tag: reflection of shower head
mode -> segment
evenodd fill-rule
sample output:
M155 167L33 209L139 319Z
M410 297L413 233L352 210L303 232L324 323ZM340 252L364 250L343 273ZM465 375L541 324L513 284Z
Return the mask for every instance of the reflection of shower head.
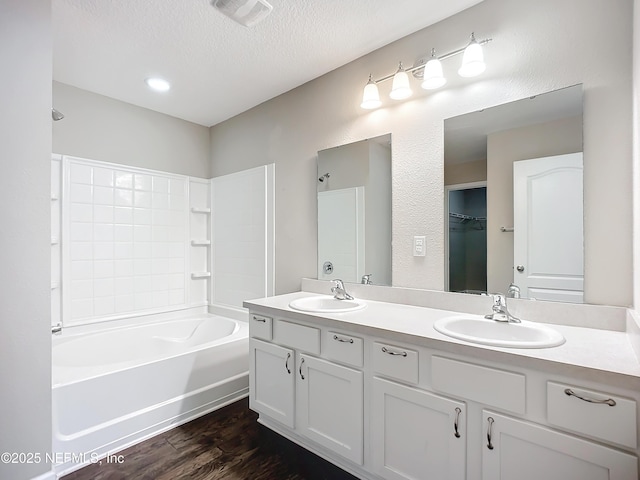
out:
M331 176L330 175L329 173L325 173L325 174L318 178L319 183L320 182L324 182L325 178L327 179Z
M58 121L63 119L64 118L64 114L63 114L54 108L52 108L52 117L54 121Z

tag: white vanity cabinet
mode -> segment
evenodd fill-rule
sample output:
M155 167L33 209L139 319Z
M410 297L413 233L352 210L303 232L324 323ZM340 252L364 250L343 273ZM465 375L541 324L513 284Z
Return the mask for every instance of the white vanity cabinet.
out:
M283 310L284 319L253 313L251 326L250 407L260 413L260 422L364 480L569 480L638 480L638 406L640 394L619 384L593 382L589 371L579 376L557 374L553 363L537 369L522 361L514 365L502 354L483 351L484 358L442 350L416 338L361 326L352 327L335 319L290 320Z
M293 429L295 421L295 363L293 350L252 338L250 342L250 408L255 411L268 416Z
M250 325L250 408L261 414L290 428L295 434L308 438L323 447L359 465L363 465L363 373L359 370L320 358L320 329L290 321L253 315L251 320L259 319L254 331L253 321ZM349 359L359 357L350 349L360 348L360 359L362 355L362 340L331 333L338 346L330 352L339 360L342 355ZM255 338L256 336L273 340L269 343ZM265 325L274 327L272 331L265 331Z
M464 403L452 400L418 389L400 384L374 376L373 380L371 417L372 441L371 447L374 471L383 478L390 480L436 479L443 480L464 479L466 466L466 408Z
M359 465L363 465L363 376L362 372L302 353L296 379L298 433L337 453Z
M633 480L637 478L637 457L593 442L532 423L484 410L482 416L486 431L482 456L482 480L500 480L565 480L569 479L592 480Z

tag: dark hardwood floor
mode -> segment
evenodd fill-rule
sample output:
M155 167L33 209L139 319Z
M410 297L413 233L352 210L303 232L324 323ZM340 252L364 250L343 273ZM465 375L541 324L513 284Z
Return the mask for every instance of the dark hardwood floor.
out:
M98 463L90 465L63 477L63 480L174 480L180 479L199 480L355 480L352 476L260 425L256 421L258 415L248 409L248 399L243 399L228 406L166 432L120 452L124 457L122 463Z

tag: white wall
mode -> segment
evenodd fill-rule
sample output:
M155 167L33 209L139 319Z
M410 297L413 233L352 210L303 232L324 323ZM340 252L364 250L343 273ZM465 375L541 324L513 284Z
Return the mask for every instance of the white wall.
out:
M1 0L0 5L0 63L3 67L0 82L2 113L0 117L0 141L3 151L2 172L0 176L0 219L2 227L0 238L2 292L0 298L0 384L2 388L0 399L0 452L37 453L41 455L41 463L0 464L0 478L15 480L28 479L51 470L44 454L51 451L51 371L50 290L50 221L51 85L51 5L49 0Z
M209 129L203 126L57 82L53 82L53 105L65 115L64 119L53 124L53 152L85 158L210 179L209 156Z
M633 156L634 174L633 178L634 184L634 260L633 264L634 270L634 305L635 309L640 309L640 0L634 0L634 14L633 18L634 24L633 53Z
M632 302L632 286L631 77L632 0L540 0L486 0L472 8L396 42L210 129L213 177L271 162L277 163L276 223L276 289L278 293L299 289L301 276L316 277L315 160L317 150L390 132L393 136L393 277L395 285L442 290L444 285L443 119L578 83L584 83L586 300L591 303L627 305ZM360 109L361 93L370 72L376 78L393 72L399 59L408 65L434 47L442 53L464 46L472 29L480 39L489 35L495 40L484 50L488 67L485 75L472 80L456 78L457 59L448 59L444 65L450 79L447 87L436 93L416 92L414 99L396 104L385 98L385 108L371 113ZM411 240L413 235L427 235L427 257L412 257ZM390 82L380 85L381 95L387 95Z

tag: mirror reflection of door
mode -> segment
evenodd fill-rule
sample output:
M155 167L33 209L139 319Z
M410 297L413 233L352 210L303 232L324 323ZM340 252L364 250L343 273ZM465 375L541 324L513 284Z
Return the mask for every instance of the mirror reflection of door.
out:
M475 293L487 292L487 233L486 222L487 218L486 187L486 182L474 183L446 186L447 196L446 201L448 226L447 231L447 255L448 261L446 267L448 292Z
M583 302L583 169L582 152L518 161L514 162L514 280L527 298L577 303Z

